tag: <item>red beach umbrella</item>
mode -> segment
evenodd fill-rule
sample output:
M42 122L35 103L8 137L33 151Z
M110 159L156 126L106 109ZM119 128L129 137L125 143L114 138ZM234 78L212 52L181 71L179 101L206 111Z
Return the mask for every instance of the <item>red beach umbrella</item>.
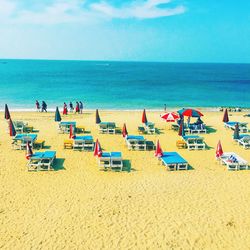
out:
M160 145L160 144L158 139L156 148L155 153L155 155L154 153L155 157L157 157L159 158L163 156L163 152Z
M226 123L229 121L228 112L226 108L224 114L223 118L223 122Z
M72 124L70 126L70 130L69 137L70 139L74 139L75 137L74 130Z
M179 115L174 112L170 112L166 113L162 115L161 114L161 118L167 122L173 122L179 118Z
M122 136L125 138L128 134L126 126L126 124L124 123L122 131Z
M146 112L144 108L142 116L142 123L147 123L148 121L147 122Z
M12 121L10 117L9 122L9 132L10 136L15 136L16 135L16 131Z
M204 115L199 111L194 109L188 108L190 109L182 109L178 111L177 111L180 115L190 117L199 117Z
M102 155L102 150L99 142L97 138L95 145L94 152L94 156L96 156L101 157Z
M216 158L220 158L223 154L222 146L220 140L219 141L217 145L216 152Z
M8 106L9 105L5 104L5 119L8 120L10 119L10 115L9 111Z
M96 124L97 124L101 123L101 119L100 118L98 109L96 109Z
M29 143L30 142L27 142L26 147L26 158L28 161L33 154L31 147Z

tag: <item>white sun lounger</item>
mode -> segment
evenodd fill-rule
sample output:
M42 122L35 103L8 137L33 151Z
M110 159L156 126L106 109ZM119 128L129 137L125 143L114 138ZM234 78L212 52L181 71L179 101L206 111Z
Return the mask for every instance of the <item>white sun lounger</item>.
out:
M244 170L248 169L248 162L236 154L237 153L231 152L225 152L227 153L223 153L223 154L220 158L222 164L227 166L227 169L230 170Z
M121 152L110 152L112 153L107 152L103 152L101 157L97 158L99 159L99 166L100 168L104 168L106 170L108 169L122 171L123 165L122 155Z
M241 134L239 139L237 141L240 146L243 146L244 149L250 148L250 135L246 134Z

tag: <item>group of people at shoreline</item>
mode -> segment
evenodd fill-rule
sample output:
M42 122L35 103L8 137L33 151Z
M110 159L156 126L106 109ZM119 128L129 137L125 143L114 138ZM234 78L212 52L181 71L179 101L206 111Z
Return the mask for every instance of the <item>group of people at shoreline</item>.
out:
M83 112L83 105L82 101L76 101L76 103L75 108L72 102L70 100L69 105L69 109L68 111L68 106L65 101L63 107L63 115L67 115L69 113L67 112L73 113L75 110L75 113L82 114ZM40 104L38 100L37 99L35 104L36 106L36 110L39 112L47 112L47 105L44 100L43 102L42 100L41 105Z

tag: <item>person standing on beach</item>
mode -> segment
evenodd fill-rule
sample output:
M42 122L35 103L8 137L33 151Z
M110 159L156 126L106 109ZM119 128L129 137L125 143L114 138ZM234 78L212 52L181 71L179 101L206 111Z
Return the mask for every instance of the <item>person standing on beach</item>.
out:
M80 110L79 107L79 102L77 100L76 103L75 113L78 113L78 115Z
M40 112L40 102L39 104L38 100L36 100L36 106L37 112Z
M47 112L47 103L46 105L45 101L42 101L42 107L41 112L43 112L43 111Z
M83 104L80 100L79 105L81 115L83 112Z
M72 102L69 103L70 112L72 113L74 109Z
M67 115L68 113L67 105L64 101L63 111L63 115Z
M166 113L167 106L166 108L166 104L164 104L164 110Z

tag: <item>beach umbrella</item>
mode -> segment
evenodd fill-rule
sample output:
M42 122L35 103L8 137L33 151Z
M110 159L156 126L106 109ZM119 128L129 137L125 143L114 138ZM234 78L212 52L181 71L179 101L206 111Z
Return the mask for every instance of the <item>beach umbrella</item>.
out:
M31 147L29 142L27 142L26 147L26 158L28 161L33 154Z
M142 123L147 123L148 121L147 122L146 112L144 108L142 116Z
M128 135L127 128L126 129L126 124L124 123L122 131L122 136L125 137Z
M58 107L56 107L55 117L55 121L58 122L60 122L62 120L61 117Z
M199 117L204 115L199 111L194 109L183 109L185 108L182 109L178 111L177 112L182 116L195 117Z
M70 139L74 139L75 138L74 129L71 123L70 127L69 136Z
M96 156L101 157L102 155L102 151L101 146L97 138L95 145L94 152L94 156Z
M180 123L178 135L181 136L185 136L184 123L184 119L181 119L181 123Z
M101 119L100 118L98 109L96 109L96 124L97 124L101 123Z
M222 146L220 140L219 141L217 145L216 152L216 158L220 158L223 154Z
M223 118L223 122L226 123L229 121L228 112L226 108L224 114Z
M159 158L163 156L163 152L160 145L160 144L158 139L156 148L155 153L155 155L154 153L155 157L157 157Z
M5 119L8 120L10 119L10 115L9 111L8 106L9 105L5 104Z
M13 123L11 117L9 120L9 132L10 136L15 136L16 135L16 131Z
M161 114L161 118L167 122L173 122L179 118L179 115L174 112L170 112L166 113L162 115Z
M233 138L234 140L238 140L240 138L239 131L239 125L240 124L236 123L234 131Z

